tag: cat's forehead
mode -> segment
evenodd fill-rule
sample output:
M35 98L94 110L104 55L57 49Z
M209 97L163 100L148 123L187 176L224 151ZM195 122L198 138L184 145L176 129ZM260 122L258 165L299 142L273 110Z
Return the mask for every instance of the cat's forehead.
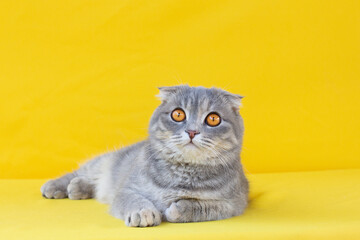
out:
M172 100L173 102L174 103L178 105L188 109L193 108L207 109L217 107L221 107L225 102L221 95L214 90L201 87L191 87L182 89L175 94Z

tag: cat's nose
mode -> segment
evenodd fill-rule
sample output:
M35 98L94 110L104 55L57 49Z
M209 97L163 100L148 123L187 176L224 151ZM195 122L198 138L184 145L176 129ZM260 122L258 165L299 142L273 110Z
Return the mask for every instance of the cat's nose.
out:
M186 134L187 132L191 140L192 139L196 136L194 135L201 133L199 131L189 130L185 130Z

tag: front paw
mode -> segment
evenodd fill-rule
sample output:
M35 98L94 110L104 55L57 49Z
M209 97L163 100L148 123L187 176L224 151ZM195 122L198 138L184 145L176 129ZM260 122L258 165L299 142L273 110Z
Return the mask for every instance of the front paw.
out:
M159 211L158 210L148 209L141 209L141 210L129 212L125 217L125 224L130 227L145 227L156 226L160 224L161 222L161 216Z
M186 200L180 200L176 202L173 202L170 206L170 207L165 210L165 216L168 222L175 222L173 223L180 222L187 222L191 221L192 217L191 215L192 213L192 209L191 202Z

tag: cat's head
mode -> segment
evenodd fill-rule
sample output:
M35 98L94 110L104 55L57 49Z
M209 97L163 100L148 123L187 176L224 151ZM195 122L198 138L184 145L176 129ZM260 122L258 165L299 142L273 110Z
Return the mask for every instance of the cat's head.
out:
M187 85L181 85L170 87L161 87L159 96L162 102L160 106L156 109L151 119L149 130L150 139L158 153L173 161L201 164L211 164L226 163L225 157L230 153L239 154L242 142L243 130L243 122L239 112L240 101L242 97L217 88L191 87Z

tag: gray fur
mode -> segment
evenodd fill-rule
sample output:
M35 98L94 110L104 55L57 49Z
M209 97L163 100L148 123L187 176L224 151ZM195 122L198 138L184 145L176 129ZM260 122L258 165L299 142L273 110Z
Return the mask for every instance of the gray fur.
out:
M160 88L161 105L156 109L150 121L149 136L147 140L95 158L82 166L77 171L65 175L57 179L48 181L41 188L42 195L47 198L58 198L83 199L95 197L100 201L110 204L110 213L117 218L123 219L128 226L142 227L159 225L162 219L171 222L191 222L217 220L239 215L243 212L247 205L248 193L248 182L243 172L240 160L240 154L244 129L242 119L238 112L241 96L237 95L215 88L191 87L182 85L178 86ZM207 115L212 112L218 113L222 119L220 125L213 127L206 125L204 121ZM186 120L182 122L176 122L169 116L176 107L184 110L186 114ZM192 140L194 144L189 144L190 139L185 130L196 130L200 132Z

